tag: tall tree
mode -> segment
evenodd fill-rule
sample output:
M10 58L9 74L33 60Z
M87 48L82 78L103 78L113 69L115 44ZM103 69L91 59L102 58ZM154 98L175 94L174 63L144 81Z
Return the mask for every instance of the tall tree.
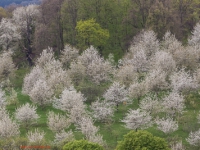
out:
M65 0L62 6L61 12L63 23L63 34L64 42L67 43L68 43L75 46L77 41L76 40L76 32L75 28L77 24L78 13L79 5L78 6L79 2L78 0Z
M90 19L90 20L83 21L79 21L77 24L76 28L77 32L77 36L80 48L84 48L83 50L91 45L93 45L99 48L100 49L100 53L102 54L102 50L101 47L105 45L106 42L109 37L109 33L106 29L102 29L100 25L97 23L96 23L94 19Z
M33 37L36 24L36 19L40 14L39 10L37 5L30 5L26 7L20 7L16 8L13 12L13 19L18 27L23 38L23 49L25 53L26 57L26 58L28 61L30 66L33 65L32 55L33 55Z
M132 4L132 8L130 12L130 16L131 15L133 20L136 21L137 21L139 27L145 28L146 27L146 23L149 13L150 8L152 7L155 1L156 0L131 0Z
M61 15L61 8L64 0L43 0L41 5L40 6L41 12L42 14L40 22L42 25L38 30L40 29L40 31L38 31L38 36L43 37L43 35L41 34L45 33L44 38L49 36L48 40L46 40L42 47L45 48L46 48L49 46L53 47L53 48L59 52L64 49L63 32L63 21ZM45 27L45 31L44 32L43 27ZM48 32L48 35L46 35L47 33L45 32Z
M179 33L178 35L177 31L174 31L177 36L177 38L183 40L183 39L186 40L188 35L192 29L195 24L196 24L199 19L200 7L200 1L198 0L174 0L173 6L174 8L173 13L176 14L177 14L177 18L180 23L179 30L178 29Z
M146 23L146 26L152 29L153 30L158 34L158 38L162 39L161 38L164 34L165 32L169 30L173 30L178 24L175 18L176 14L173 14L172 0L166 0L162 1L158 0L155 0L155 2L149 10L149 12ZM175 24L177 25L174 25Z
M1 20L1 19L7 17L7 13L5 9L1 7L0 8L0 22Z

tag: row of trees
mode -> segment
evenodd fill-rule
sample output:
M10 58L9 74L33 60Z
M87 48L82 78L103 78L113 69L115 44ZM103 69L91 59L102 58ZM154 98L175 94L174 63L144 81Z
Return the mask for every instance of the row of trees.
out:
M55 134L55 142L63 141L64 139L71 140L74 138L72 131L65 132L72 122L77 129L81 131L86 140L104 145L103 137L98 133L99 128L94 125L94 121L103 122L110 122L119 105L123 104L128 105L137 99L138 109L130 109L120 121L124 124L126 128L135 130L147 128L153 125L167 135L179 129L179 117L184 116L185 104L185 97L192 91L198 91L200 83L200 72L199 68L200 52L199 35L200 27L199 22L195 27L190 38L188 40L188 45L184 46L179 42L171 32L167 31L159 42L155 32L151 30L144 30L134 38L125 56L116 63L112 54L106 60L102 55L105 51L104 47L109 48L106 44L107 40L113 48L117 45L123 47L122 41L124 34L119 35L121 31L116 32L111 24L113 24L128 32L122 32L128 34L129 29L124 27L119 23L124 19L108 20L112 22L102 22L104 17L110 17L107 12L120 5L128 10L129 6L140 6L141 3L132 3L128 1L113 1L114 8L108 1L93 1L97 7L86 8L92 3L88 1L44 1L40 6L36 5L30 5L26 7L19 7L14 10L11 18L2 18L0 26L0 41L2 50L6 50L0 56L0 77L1 85L4 89L8 85L7 79L12 78L15 68L11 57L13 53L23 55L32 67L29 73L25 76L22 88L23 94L29 95L31 101L36 104L44 110L48 104L56 108L62 110L65 115L57 114L50 112L47 115L47 125ZM4 97L4 92L0 91L1 110L3 115L0 119L0 124L1 128L0 133L1 137L11 137L19 135L19 125L9 115L6 111L5 106L9 104ZM13 115L16 120L24 124L27 128L39 118L36 112L37 107L26 104L19 107ZM42 142L44 138L45 133L37 130L26 133L30 142ZM141 10L137 10L142 12L140 26L145 28L148 15L143 6L151 6L155 2L139 1L143 4ZM198 146L199 142L199 129L195 132L191 130L186 140L192 145ZM63 16L68 17L65 12L67 10L72 10L73 14L77 15L73 27L63 21L73 20L75 18L61 20ZM33 55L44 49L38 58L33 61ZM69 45L65 46L65 40L81 49L79 50ZM126 15L120 8L116 10L116 14L121 10L120 15ZM64 30L64 25L69 25L70 29ZM11 98L16 96L15 92L13 91ZM175 144L182 146L177 140ZM91 15L98 16L99 18L89 16ZM81 20L80 15L85 19ZM90 46L92 43L96 47ZM87 11L95 12L94 14ZM45 48L49 46L53 48ZM9 123L9 127L5 125ZM51 11L56 13L51 14Z
M198 38L199 24L197 24L193 32L193 36L189 39L189 45L184 47L171 33L167 32L161 42L158 41L153 31L144 31L136 37L127 54L116 66L111 58L106 60L100 56L97 50L92 46L84 51L80 56L78 50L67 45L62 53L60 60L55 59L52 49L46 49L37 60L35 65L30 72L24 77L23 92L29 95L32 102L37 103L45 109L45 105L53 104L55 107L64 111L69 115L71 122L75 124L77 129L81 130L87 140L103 144L102 137L98 134L98 128L94 126L93 118L101 122L106 122L110 120L120 104L124 103L129 104L134 99L138 99L139 108L135 110L131 109L122 120L127 128L136 130L146 128L154 124L162 131L166 134L170 134L178 129L179 121L179 117L184 114L185 105L184 100L184 96L190 92L199 89L199 73L198 69L200 56ZM86 106L84 102L88 100L87 95L83 95L81 86L89 84L100 85L109 84L100 95L100 99L93 98L90 107L93 112L92 117L86 110ZM186 60L181 54L182 50L190 57ZM190 144L195 145L191 142L193 133L192 132L187 140ZM158 96L160 91L166 92L162 97ZM80 93L74 88L80 88Z
M99 128L94 125L94 119L100 122L108 122L113 116L114 112L118 110L118 106L123 103L127 105L132 103L133 99L138 100L139 108L135 110L130 109L122 120L127 128L136 130L146 128L154 124L162 131L166 134L170 134L178 129L179 121L179 117L184 115L185 106L184 97L191 91L199 90L199 59L200 55L199 50L199 24L197 24L193 32L193 36L188 40L190 44L184 47L171 33L167 32L161 42L158 41L153 31L144 31L136 37L129 49L129 51L116 66L111 55L108 60L101 57L97 50L92 46L87 49L79 56L78 50L68 45L67 44L61 54L60 59L55 59L52 48L45 49L35 63L35 65L25 77L22 89L23 93L29 95L32 102L37 104L44 109L48 105L53 104L53 106L64 111L68 116L69 122L64 116L50 112L48 115L48 125L51 130L56 133L55 137L63 140L64 138L73 137L73 133L64 131L71 123L75 124L76 128L81 131L87 140L103 145L102 136L98 134ZM38 119L35 107L26 104L16 110L15 118L28 127L33 122ZM11 53L5 52L1 54L2 60L0 74L0 79L5 80L11 77L15 70L11 57ZM7 115L1 119L2 132L1 130L2 137L7 136L14 136L19 134L19 126ZM99 100L96 94L92 101L88 101L88 93L83 91L87 84L97 85L103 92L98 92ZM191 132L187 140L190 144L198 146L198 138L195 137L198 132ZM37 136L43 138L45 134L38 131L35 132L30 134L32 140ZM91 103L89 106L93 115L87 112L85 101ZM3 92L1 92L1 101L2 107L6 105ZM182 52L186 53L189 58L182 57ZM166 93L159 97L159 91ZM5 109L2 109L2 114L7 114ZM6 125L7 120L10 124L10 129ZM100 88L106 84L103 90Z
M23 22L27 21L27 29L23 28L20 33L22 37L20 41L20 46L31 66L31 58L40 53L41 49L45 49L49 46L58 51L63 50L66 43L79 48L79 49L83 50L90 45L96 46L102 55L107 56L110 52L114 53L116 59L120 58L129 46L133 36L135 35L144 28L153 30L158 34L158 38L161 39L165 32L169 30L180 40L186 41L193 27L197 22L199 18L199 9L200 5L198 0L167 0L163 1L155 0L129 0L117 1L103 0L100 2L97 0L93 1L87 0L43 0L40 6L34 7L35 13L27 10L34 6L19 8L13 12L13 17L11 22L16 22L14 26L18 25L17 20L21 17ZM6 17L5 10L1 8L0 11L0 17ZM13 9L8 7L7 11L12 12ZM5 19L1 24L4 26Z

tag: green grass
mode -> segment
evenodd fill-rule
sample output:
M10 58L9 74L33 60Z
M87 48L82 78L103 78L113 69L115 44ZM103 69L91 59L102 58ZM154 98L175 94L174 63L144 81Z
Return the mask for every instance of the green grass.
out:
M18 89L21 89L23 82L23 80L25 76L30 70L30 68L20 68L22 69L17 69L15 72L15 77L11 79L11 83L12 82L14 87Z
M179 116L178 123L179 121L179 129L173 133L167 135L161 131L159 131L154 125L146 130L150 132L154 135L165 139L169 142L170 140L171 142L180 138L187 149L192 149L194 150L199 148L192 147L187 143L186 139L188 136L190 131L195 131L199 129L199 125L196 117L199 112L200 108L200 95L196 92L192 92L185 96L186 110L183 115ZM117 142L123 139L123 135L127 134L130 130L125 128L124 124L121 121L128 111L130 109L138 109L138 101L133 99L133 103L129 105L120 105L118 111L115 112L114 116L112 121L108 123L95 122L95 126L99 126L100 131L99 132L103 137L107 144L106 148L104 149L111 150L115 149ZM43 109L38 106L37 112L40 117L36 124L32 125L28 130L29 131L38 128L46 132L45 136L46 142L52 142L54 139L54 134L47 126L47 114L50 110L56 113L66 113L62 111L55 108L51 106L48 106ZM18 93L18 97L19 103L16 105L12 104L7 106L7 109L14 118L14 113L17 107L21 106L23 104L28 103L32 103L29 98L29 96L23 95L21 92L21 86L23 82L23 78L25 74L30 70L27 69L23 69L21 70L17 70L15 80L13 80L14 86ZM81 132L76 130L75 126L73 124L66 130L72 130L77 140L85 138L84 137ZM21 124L20 129L20 137L26 137L27 130ZM161 97L167 93L161 91L159 97ZM88 106L91 103L87 103ZM107 85L104 86L107 87Z

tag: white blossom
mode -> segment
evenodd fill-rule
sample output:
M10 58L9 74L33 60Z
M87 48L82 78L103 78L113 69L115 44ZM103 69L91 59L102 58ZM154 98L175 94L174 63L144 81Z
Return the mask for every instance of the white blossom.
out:
M13 22L11 19L3 18L2 19L0 23L0 43L2 46L4 50L14 50L14 48L16 44L17 41L21 39L21 37L20 32L19 32L17 27Z
M74 106L73 106L70 111L69 113L69 117L72 123L79 124L80 124L80 120L81 121L83 117L87 116L87 114L85 110L85 105L81 105L83 104L79 105L78 104Z
M64 129L70 126L70 122L69 119L68 119L63 115L53 113L55 112L50 111L47 116L48 116L48 119L47 124L50 129L54 132L58 133L62 131Z
M31 72L24 77L24 81L22 89L22 93L25 94L29 95L35 83L40 79L45 79L45 78L44 74L42 70L39 66L35 66L31 71Z
M176 65L175 61L173 59L172 55L170 53L162 51L159 51L154 54L156 55L152 57L151 64L152 69L160 68L160 69L168 74L169 74L174 71L175 71Z
M171 83L171 85L174 91L181 92L188 92L197 88L198 87L196 81L197 80L193 77L187 72L183 69L179 70L178 72L174 72L170 77Z
M153 115L156 114L162 110L161 102L159 100L156 96L149 95L147 96L143 99L140 101L139 108L143 111L148 112L148 113Z
M188 141L190 145L196 146L200 146L200 128L198 131L192 132L189 133L189 137L186 139L187 143Z
M86 67L90 64L93 60L101 58L100 57L100 56L97 50L92 46L89 47L89 48L84 51L83 52L77 59Z
M111 75L114 74L114 69L112 65L109 61L104 60L104 58L100 57L100 56L97 50L92 46L91 47L85 50L77 59L78 62L82 64L85 68L86 69L86 73L88 77L92 81L97 84L100 84L102 82L106 82L111 80Z
M84 80L84 79L86 76L86 67L79 61L75 62L77 61L73 61L72 63L71 61L70 68L68 71L70 77L75 85L77 85L80 81Z
M77 128L80 130L81 130L81 131L87 140L92 136L96 135L97 131L98 133L99 128L95 126L94 127L94 123L91 117L82 117L82 119L81 119Z
M73 107L76 106L80 106L84 105L83 103L85 100L84 95L82 93L75 91L77 90L73 87L69 87L71 88L65 88L58 99L54 100L54 106L60 109L65 111L70 112Z
M47 64L55 60L54 55L53 49L51 47L47 47L49 48L43 50L42 53L41 53L39 58L37 58L36 65L40 67L40 68L44 68L46 64ZM60 63L59 65L61 65Z
M44 72L46 77L46 81L49 86L54 92L55 96L57 94L60 94L65 87L69 87L71 84L71 79L69 77L68 72L62 69L61 63L57 60L54 60L50 62L45 65Z
M108 120L109 119L114 115L114 111L113 107L109 105L110 104L104 101L100 102L102 101L98 100L94 102L91 104L91 109L93 112L93 116L96 120L101 121L103 122Z
M26 128L29 124L30 125L36 121L39 117L36 111L37 108L35 106L31 105L28 103L25 104L21 106L22 107L17 108L15 114L15 118L20 122L25 125Z
M111 102L109 103L114 104L118 106L118 104L122 103L123 102L127 102L128 100L128 91L126 90L124 85L120 85L120 83L116 82L114 82L104 94L103 96L107 102Z
M182 45L181 42L180 42L176 39L175 35L171 34L171 32L169 31L167 31L164 36L162 41L161 42L161 46L162 50L166 51L167 52L168 52L173 55L176 50L181 49L182 49Z
M40 131L37 129L36 128L34 132L32 131L28 131L27 136L27 137L29 141L29 142L33 143L38 142L39 143L44 139L44 135L45 135L44 131Z
M88 138L88 142L89 141L93 143L97 143L102 146L105 146L105 141L103 141L103 139L102 135L98 134L94 135L93 135Z
M12 119L8 116L10 115L7 115L3 116L0 120L0 137L4 139L7 138L13 137L14 136L18 136L20 132L19 131L19 126L16 122L12 121Z
M170 144L171 149L174 150L185 150L185 148L182 143L182 141L178 142L176 142L172 144Z
M41 106L44 107L44 106L50 104L51 102L51 98L50 100L51 96L52 98L53 92L48 85L45 80L40 79L37 81L36 82L33 87L29 94L30 97L32 102L37 103Z
M106 82L111 80L111 75L114 74L114 70L111 64L109 63L111 62L106 61L102 58L97 58L93 60L92 60L90 64L88 64L86 72L91 79L94 83L99 84L102 82Z
M107 60L109 62L114 66L115 64L114 55L111 53L109 53Z
M11 56L12 56L12 52L8 51L6 51L0 54L0 82L14 76L14 73L16 69Z
M9 115L5 107L0 107L0 120L2 120L5 116L9 117Z
M149 67L149 60L147 60L147 57L145 53L144 49L137 48L140 49L134 53L136 54L133 55L133 59L130 60L132 63L134 67L134 70L138 72L144 72L148 71Z
M168 133L174 132L174 131L178 130L178 123L171 118L161 118L163 119L158 119L155 121L157 125L157 128L167 134Z
M0 107L2 107L6 105L5 93L1 88L0 90Z
M68 142L74 140L74 135L72 131L73 130L71 130L67 132L66 133L63 129L61 132L55 134L55 136L54 143L57 144L62 142L66 142L67 141Z
M71 85L71 81L67 72L68 71L63 70L62 67L62 63L58 60L55 59L54 56L53 50L50 48L47 49L43 50L40 57L38 58L36 62L36 66L33 68L29 74L25 76L24 81L23 88L23 92L24 94L28 94L31 98L33 94L34 93L30 93L37 84L39 84L43 82L44 85L41 85L41 88L45 88L46 92L43 89L44 95L49 96L46 98L51 98L51 96L55 95L59 95L65 87L69 87ZM39 92L38 95L40 95L40 91L36 91L38 90L34 88L35 92Z
M44 74L47 84L51 87L50 88L54 90L54 92L60 88L60 90L63 90L64 87L69 87L71 83L70 79L67 72L66 71L62 69L62 64L58 59L57 61L54 57L53 49L52 48L48 48L48 49L43 50L40 57L37 60L36 65L40 66L41 69Z
M142 31L139 35L135 37L131 46L130 47L129 52L130 50L133 54L139 49L144 49L145 53L147 57L148 58L149 58L155 54L159 49L159 41L157 39L156 35L154 31L148 30L150 31Z
M115 76L115 80L121 83L122 84L126 85L127 86L131 83L137 81L138 77L138 75L134 69L134 66L130 64L131 65L124 65L119 68L116 72Z
M143 129L147 128L151 126L151 115L150 117L149 113L146 112L141 110L142 109L132 110L130 109L122 121L123 122L125 123L125 127L129 129L137 130L139 128Z
M7 98L7 102L10 106L10 104L15 104L19 103L17 95L19 94L13 89L15 88L11 88L11 90L9 96Z
M165 111L169 114L175 115L176 113L181 114L182 114L185 107L184 102L184 97L180 94L175 91L172 92L167 96L163 99L163 103L162 104L165 109L164 111Z
M38 7L38 5L29 5L25 7L20 7L16 8L13 12L13 19L15 23L21 30L26 32L26 30L32 30L32 25L33 27L36 23L36 19L38 15L39 17L40 13Z
M167 89L169 88L169 86L166 80L166 76L167 76L166 72L162 71L160 68L157 68L152 70L148 73L150 74L147 74L145 81L144 81L149 92L150 91L154 91L156 92L160 90Z
M148 93L148 88L145 82L139 82L141 83L135 82L137 83L132 83L129 88L128 91L128 93L129 97L138 99L138 100L143 96Z
M66 65L68 66L66 67L68 67L70 63L78 57L79 53L79 51L75 48L67 44L64 49L61 53L61 58L60 58L63 64Z
M194 28L192 32L192 36L188 39L188 44L190 45L194 45L199 46L200 42L200 23L197 23Z

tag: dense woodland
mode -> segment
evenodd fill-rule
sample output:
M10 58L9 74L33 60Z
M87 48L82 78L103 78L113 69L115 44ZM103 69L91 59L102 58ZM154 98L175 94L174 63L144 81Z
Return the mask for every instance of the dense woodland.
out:
M27 31L29 36L29 42L25 41L20 45L20 49L26 48L32 57L33 58L41 53L41 49L45 49L49 46L59 53L59 51L63 49L65 44L69 44L83 50L90 45L94 45L104 57L108 57L109 53L113 53L117 61L127 50L134 36L138 34L143 29L150 29L156 32L157 36L161 40L166 31L169 31L176 36L177 39L185 44L187 43L187 39L191 32L194 26L199 20L200 8L200 4L199 0L123 0L119 1L113 0L68 0L43 0L42 4L38 8L39 14L34 16L34 24L28 24L31 26L31 30ZM5 9L0 8L0 18L8 16L11 17L12 11L16 6L11 5L6 7ZM89 25L83 25L87 20L94 19L95 24L91 22L87 22ZM79 21L79 25L79 29L77 26ZM31 50L29 49L31 44Z
M200 2L196 0L117 0L43 0L40 5L31 5L25 6L13 5L0 9L0 134L0 149L5 150L11 149L15 150L24 149L24 146L47 146L54 150L67 150L80 148L84 149L113 150L153 149L164 150L198 150L200 146L200 60Z

